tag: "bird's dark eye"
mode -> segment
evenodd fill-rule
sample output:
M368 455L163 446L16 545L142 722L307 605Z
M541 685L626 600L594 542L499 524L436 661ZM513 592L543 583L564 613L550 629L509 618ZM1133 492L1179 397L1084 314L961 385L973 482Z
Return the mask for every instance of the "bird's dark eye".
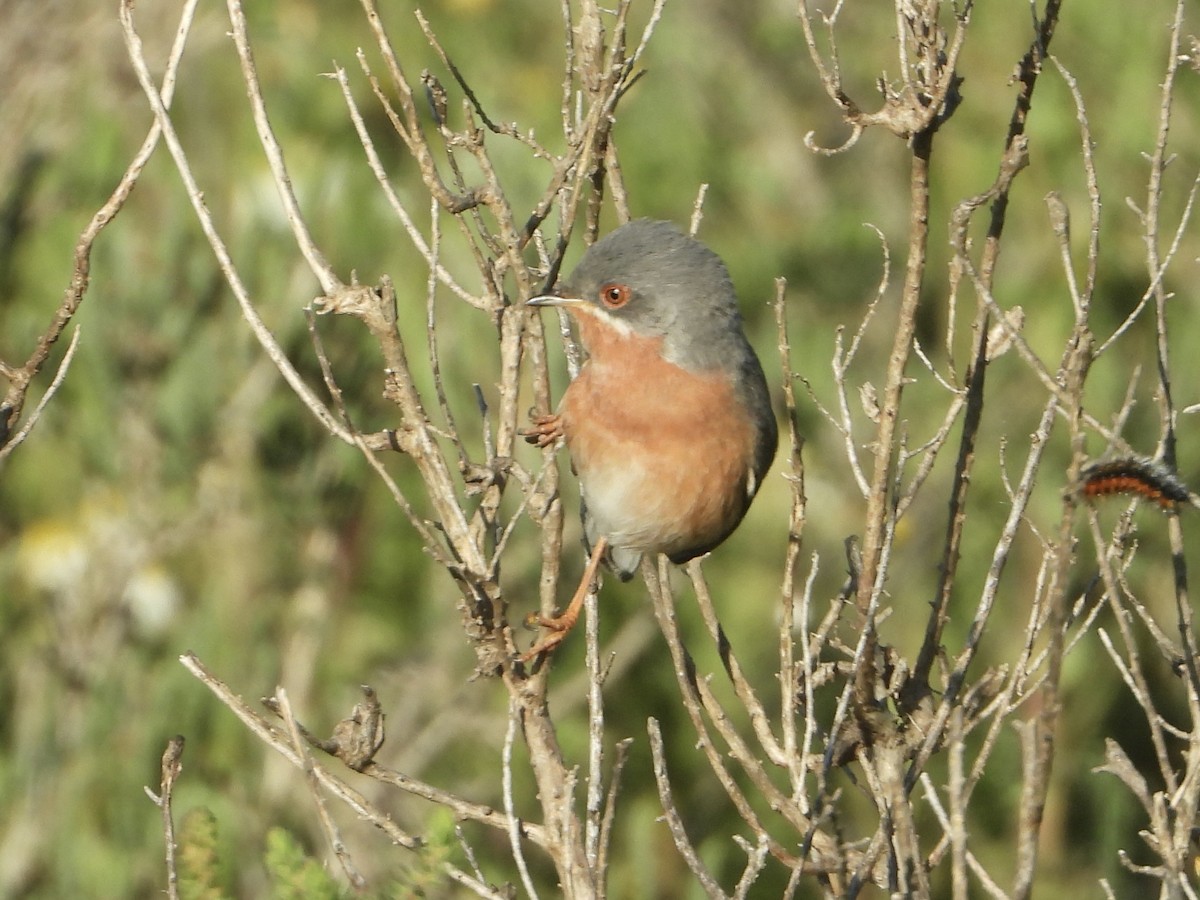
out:
M622 284L609 283L602 286L599 292L599 299L602 305L610 309L617 309L628 303L632 295L630 288L626 285Z

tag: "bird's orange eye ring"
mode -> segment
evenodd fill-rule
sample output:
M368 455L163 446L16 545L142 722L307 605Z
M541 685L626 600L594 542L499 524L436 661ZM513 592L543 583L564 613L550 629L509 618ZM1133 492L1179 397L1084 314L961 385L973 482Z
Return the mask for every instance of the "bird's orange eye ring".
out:
M599 300L604 307L611 309L619 309L628 303L632 296L632 292L627 285L615 283L608 283L601 287L599 293Z

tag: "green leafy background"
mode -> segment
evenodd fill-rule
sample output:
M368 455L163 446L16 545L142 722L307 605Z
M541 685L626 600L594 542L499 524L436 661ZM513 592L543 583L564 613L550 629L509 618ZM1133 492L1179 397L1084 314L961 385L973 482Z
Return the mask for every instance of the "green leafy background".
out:
M266 751L176 661L190 649L248 697L286 687L300 718L320 733L348 712L363 681L380 691L390 732L380 761L483 802L498 803L505 700L497 685L474 680L449 578L432 568L415 535L358 455L325 435L287 389L245 328L161 146L125 209L96 245L77 361L34 434L0 473L0 896L158 897L165 883L159 813L144 795L171 734L188 737L176 802L185 841L186 897L330 897L345 891L313 861L326 855L302 776ZM635 214L687 221L700 183L709 184L701 236L727 260L771 380L779 370L770 305L776 276L786 277L795 366L826 405L833 404L830 360L838 327L856 328L882 276L881 230L891 254L893 277L852 380L882 384L908 221L907 151L901 140L872 130L847 154L811 155L802 139L835 146L848 134L814 76L790 2L670 3L644 61L648 72L621 105L616 136ZM60 300L78 233L112 189L151 121L124 51L114 4L51 0L0 5L0 214L0 359L22 361ZM347 0L247 4L266 98L314 236L342 277L396 280L406 335L420 347L426 275L368 172L331 68L345 66L400 194L425 224L429 207L411 162L372 101L353 54L362 45L382 75L360 7ZM729 835L745 832L697 753L642 589L611 583L603 593L603 634L633 636L605 688L611 738L633 737L610 874L612 897L698 897L658 815L644 730L648 715L662 720L685 819L708 864L730 885L745 862ZM181 72L174 114L208 202L263 317L314 385L320 384L301 310L320 291L295 250L251 124L222 7L204 4ZM1123 200L1144 198L1166 51L1170 4L1066 3L1052 50L1078 78L1094 133L1104 209L1096 330L1115 328L1148 283L1139 221ZM1097 890L1100 875L1129 892L1139 885L1115 861L1118 847L1143 860L1138 810L1112 777L1091 774L1111 734L1150 772L1145 726L1093 633L1067 657L1061 744L1042 842L1045 891ZM935 141L930 267L919 339L943 363L948 211L993 180L1015 92L1009 77L1033 34L1028 5L980 3L962 58L964 104ZM997 300L1025 307L1030 344L1053 360L1070 325L1070 305L1041 197L1060 190L1075 215L1073 246L1083 259L1088 207L1074 107L1062 78L1048 69L1030 116L1031 166L1017 181L997 277ZM493 119L556 134L562 59L558 5L528 0L431 0L422 9ZM749 519L706 566L734 646L764 696L775 696L776 617L789 494L778 463ZM994 365L960 577L961 606L946 639L959 641L1007 507L999 471L1018 472L1043 393L1014 355ZM437 874L442 857L466 865L444 812L359 781L402 825L432 842L420 855L400 851L344 810L334 811L379 896L458 896ZM819 555L818 614L844 579L841 540L861 529L863 506L838 437L801 390L809 513L804 550ZM948 457L902 524L889 584L895 610L883 636L909 654L917 647L934 582L950 472ZM464 432L479 430L471 383L489 392L498 351L486 319L441 296L442 364ZM1103 421L1119 407L1136 365L1145 369L1126 437L1148 453L1156 441L1151 323L1141 321L1093 371L1088 404ZM973 806L972 849L1002 879L1011 873L1020 766L1016 736L1007 732ZM839 38L848 93L871 107L876 77L895 74L895 19L887 5L848 4ZM368 431L392 425L375 349L357 323L321 320L320 328L357 421ZM1026 531L984 646L985 663L1005 659L1020 642L1041 555ZM1189 232L1171 278L1177 403L1195 403L1194 233ZM1195 75L1181 75L1163 222L1173 229L1198 163ZM580 640L571 640L555 660L554 708L568 755L585 749ZM1130 576L1151 606L1168 612L1171 595L1163 523L1148 509L1139 513L1141 555ZM412 79L426 66L452 85L403 1L383 9L392 39ZM536 532L527 523L517 530L502 581L517 611L536 605ZM534 203L549 169L512 148L496 147L505 183L517 210ZM911 444L935 430L947 398L926 375L905 396ZM162 66L177 5L141 0L135 12L154 65ZM1044 528L1056 521L1067 453L1054 448L1031 516ZM464 826L489 877L514 879L502 836ZM681 615L703 672L720 670L680 579ZM1185 416L1180 429L1181 475L1200 484L1195 425ZM420 486L402 457L387 466L418 502ZM523 815L534 815L531 784L517 774ZM967 357L966 308L954 352L961 371ZM539 861L534 874L551 891L552 871ZM1169 698L1171 673L1150 668ZM784 877L768 868L763 895ZM848 816L862 802L847 784ZM860 446L870 433L856 407Z

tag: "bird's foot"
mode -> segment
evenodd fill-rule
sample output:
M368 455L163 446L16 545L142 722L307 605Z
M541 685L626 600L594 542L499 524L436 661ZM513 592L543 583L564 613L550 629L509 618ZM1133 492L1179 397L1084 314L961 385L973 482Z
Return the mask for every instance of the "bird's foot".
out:
M548 653L560 644L578 620L586 597L593 590L598 568L608 546L607 538L602 536L597 540L580 584L567 609L559 616L545 616L532 612L526 619L526 625L545 627L551 631L519 657L520 661L527 663Z
M544 448L553 444L564 435L561 417L555 414L530 416L531 427L518 432L527 442L540 448Z
M526 617L525 623L527 627L535 628L540 626L549 629L549 633L544 636L527 651L520 656L520 660L527 663L544 654L548 653L558 646L575 625L578 619L578 610L567 609L563 614L551 617L533 613Z

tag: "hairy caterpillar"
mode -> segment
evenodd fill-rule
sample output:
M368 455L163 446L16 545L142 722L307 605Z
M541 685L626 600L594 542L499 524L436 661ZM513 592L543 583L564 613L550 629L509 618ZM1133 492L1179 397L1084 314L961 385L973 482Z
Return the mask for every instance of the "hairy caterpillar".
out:
M1179 503L1193 503L1192 495L1185 483L1161 461L1140 457L1128 457L1094 462L1085 466L1081 472L1080 491L1085 498L1094 498L1114 494L1133 494L1146 498L1167 510Z

